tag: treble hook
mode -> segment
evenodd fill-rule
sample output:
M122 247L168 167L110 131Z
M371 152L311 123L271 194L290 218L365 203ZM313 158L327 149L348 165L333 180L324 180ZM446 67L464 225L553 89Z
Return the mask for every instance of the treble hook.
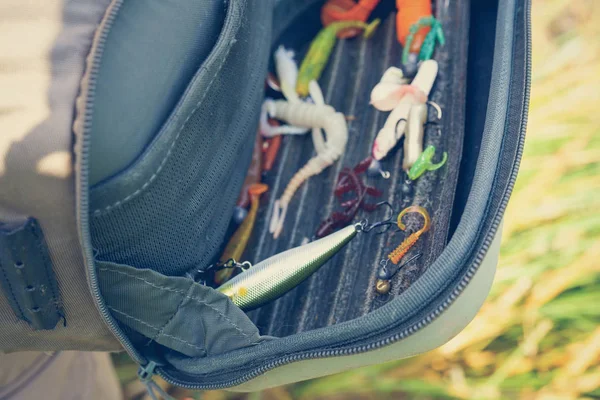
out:
M392 212L390 216L382 221L380 221L370 225L367 219L363 220L357 224L357 229L363 232L367 233L376 228L383 226L387 226L387 228L380 233L384 233L391 226L395 224L394 219L393 221L395 211L392 205L387 201L383 201L376 204L375 207L377 208L385 204Z

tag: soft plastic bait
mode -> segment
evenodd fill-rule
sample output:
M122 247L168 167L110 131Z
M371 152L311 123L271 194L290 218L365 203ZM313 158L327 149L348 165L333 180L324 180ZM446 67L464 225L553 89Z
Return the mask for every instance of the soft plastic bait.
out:
M436 42L443 46L445 43L445 37L441 25L437 19L432 16L420 18L413 26L410 27L410 32L406 40L406 45L403 50L403 55L402 60L403 64L407 64L409 61L409 49L412 43L415 43L416 37L421 31L422 33L424 27L430 27L431 30L427 34L421 45L419 45L420 51L414 51L414 53L418 53L418 61L424 61L428 60L432 57Z
M398 216L397 220L397 224L400 230L406 230L406 225L402 222L402 218L409 213L418 213L423 217L424 223L421 229L411 234L397 247L388 255L387 259L382 260L376 284L376 291L381 294L385 294L389 292L390 288L390 281L394 274L390 274L387 270L390 261L394 265L398 265L401 260L416 243L423 233L427 232L431 226L431 219L426 209L420 206L410 206L402 211ZM395 268L397 273L399 268ZM414 261L412 259L408 261Z
M328 61L336 41L336 34L340 31L349 28L360 28L364 30L363 37L369 38L380 23L380 19L376 19L368 24L361 21L343 21L335 22L321 30L313 40L307 53L301 64L296 85L296 90L299 95L304 97L309 94L309 83L313 80L319 80L324 68Z
M279 150L281 143L282 137L279 135L271 138L267 139L263 142L263 150L264 154L263 161L263 166L262 168L265 173L271 170L273 166Z
M372 155L375 160L381 160L393 149L406 132L409 142L412 136L417 137L414 141L417 145L415 153L417 157L422 151L423 124L426 120L427 114L427 99L437 76L438 66L436 60L429 60L422 63L417 74L410 85L403 84L399 72L387 70L380 81L371 92L371 104L380 111L391 111L384 125L375 138L372 149ZM441 110L437 104L435 106L438 111L438 118L441 118ZM407 170L410 165L403 165Z
M379 4L380 0L360 0L356 2L352 0L328 0L321 10L321 21L323 26L327 26L337 21L359 21L366 22L369 16L374 9ZM353 37L360 33L360 29L354 28L349 28L344 30L339 31L336 36L340 39L343 39Z
M247 174L242 186L242 190L236 202L236 207L245 208L250 204L249 188L253 185L260 182L261 176L263 148L263 139L259 132L256 138L251 161Z
M431 0L396 0L396 5L398 12L396 18L396 26L397 38L404 48L408 49L413 53L418 53L425 38L429 32L429 27L423 27L413 34L414 37L411 43L407 43L407 39L411 32L410 28L423 17L431 16L432 14Z
M343 168L338 177L338 181L335 188L334 193L337 199L341 201L342 197L348 193L353 193L355 197L340 203L344 211L334 212L320 224L315 235L319 239L348 224L353 220L360 209L367 211L372 211L376 209L379 204L366 203L367 196L379 197L383 193L376 188L365 185L359 176L366 171L371 162L370 158L360 162L353 168Z
M434 146L430 145L423 152L412 166L408 172L409 179L414 180L418 179L419 177L427 171L432 171L436 170L440 168L446 163L447 159L447 153L445 152L443 153L442 160L438 163L432 163L433 158L436 150Z
M343 114L335 111L331 106L325 105L321 90L316 81L311 81L311 96L316 104L304 102L291 103L284 101L265 101L270 116L290 123L296 126L312 128L312 137L317 155L312 158L292 177L280 199L275 202L269 229L274 238L278 238L282 230L288 206L297 189L310 177L318 174L337 160L345 150L348 137L348 131L346 121ZM325 132L326 140L324 139L321 129Z
M260 196L268 190L268 186L261 183L257 183L250 186L248 190L251 204L250 211L229 241L220 260L226 262L231 259L238 260L241 258L250 238L256 219L259 207ZM215 281L218 285L224 282L231 276L233 269L227 268L219 270L215 274Z

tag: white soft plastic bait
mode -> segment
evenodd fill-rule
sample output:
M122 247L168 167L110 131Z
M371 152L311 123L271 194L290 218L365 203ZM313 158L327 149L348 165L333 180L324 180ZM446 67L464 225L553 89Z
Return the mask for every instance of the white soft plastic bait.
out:
M397 71L389 69L383 76L381 81L376 85L371 94L371 104L376 108L382 111L392 111L388 117L383 127L377 135L372 148L372 155L375 160L382 160L407 132L407 143L411 143L410 159L414 161L422 151L422 133L427 114L426 106L428 97L438 72L438 63L434 60L427 60L421 64L417 73L411 84L400 83L401 79ZM412 109L416 106L421 106L425 109L420 108L412 113ZM438 116L441 118L441 110L437 104ZM417 119L412 124L410 120L411 116ZM405 162L404 169L411 168Z
M309 85L310 94L316 104L304 102L270 101L267 106L272 117L285 121L293 125L301 127L312 128L312 137L317 155L312 158L292 177L280 199L275 202L274 209L269 228L275 239L279 236L282 230L288 206L297 189L310 177L318 174L337 160L345 150L348 138L348 131L345 116L330 106L325 104L321 90L316 81L311 81ZM323 138L323 130L325 134Z

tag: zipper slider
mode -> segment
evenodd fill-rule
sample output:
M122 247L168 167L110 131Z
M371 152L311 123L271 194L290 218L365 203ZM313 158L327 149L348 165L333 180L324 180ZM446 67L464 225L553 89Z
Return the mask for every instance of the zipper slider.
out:
M153 379L155 367L160 365L155 362L151 361L144 366L140 366L137 374L138 378L145 387L148 394L153 400L159 400L154 390L165 400L177 400L165 392Z

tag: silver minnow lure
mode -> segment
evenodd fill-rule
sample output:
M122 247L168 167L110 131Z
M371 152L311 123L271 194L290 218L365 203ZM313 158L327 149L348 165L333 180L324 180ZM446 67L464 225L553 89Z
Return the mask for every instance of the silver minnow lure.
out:
M220 286L217 290L229 297L233 303L244 310L254 309L283 295L301 283L322 266L361 231L368 231L365 222L350 225L334 233L316 241L286 251L273 256L259 263Z

